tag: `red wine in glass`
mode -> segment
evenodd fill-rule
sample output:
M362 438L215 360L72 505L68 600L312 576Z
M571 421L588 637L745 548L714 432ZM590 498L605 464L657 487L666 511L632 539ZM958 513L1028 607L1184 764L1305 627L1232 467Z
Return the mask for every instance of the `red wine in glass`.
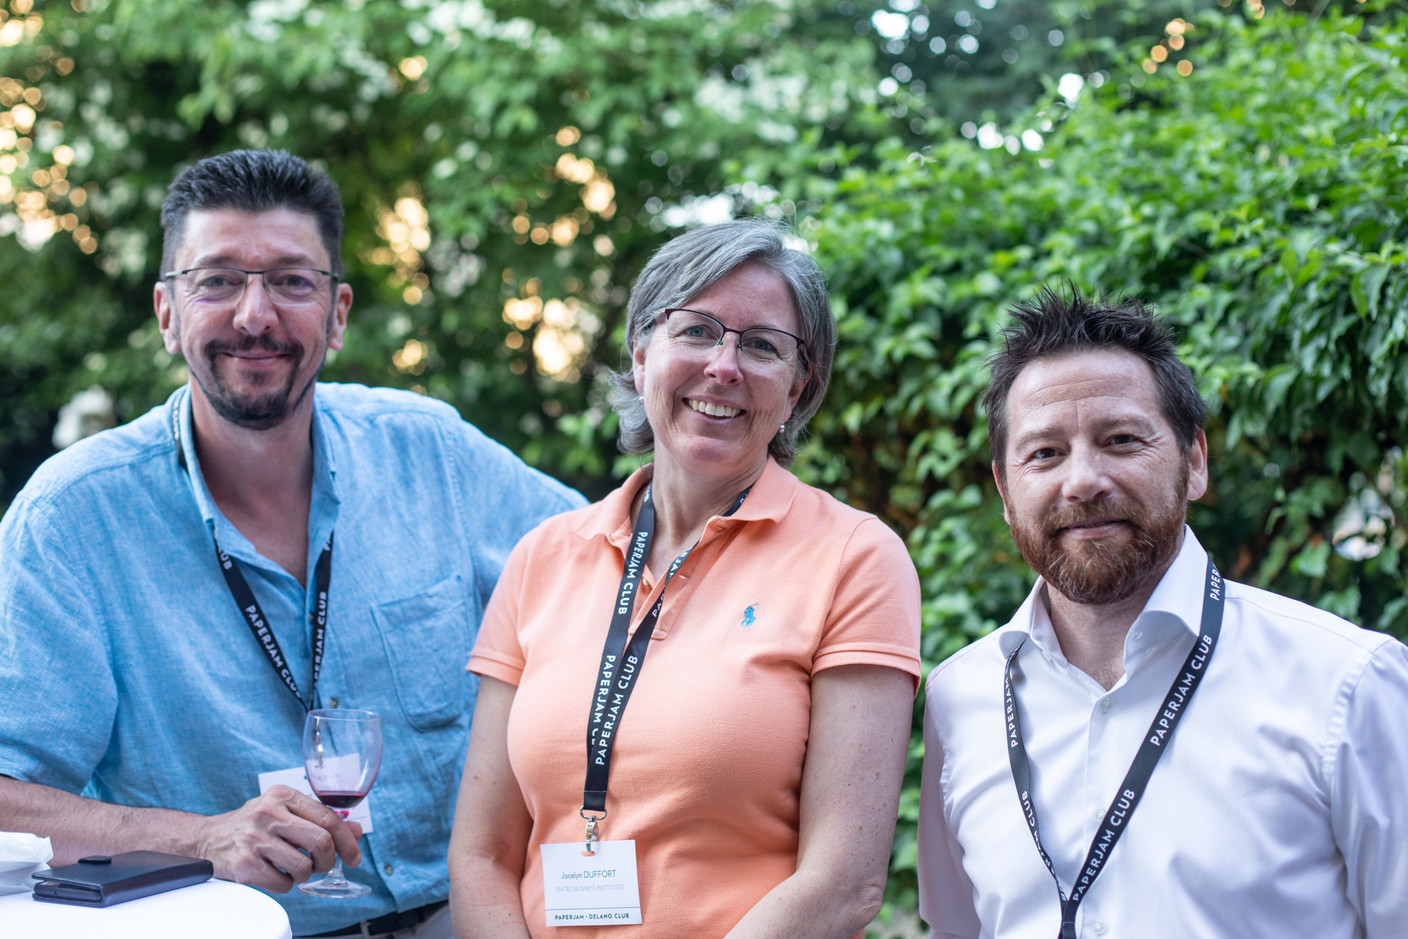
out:
M326 791L316 791L315 795L325 805L338 811L345 816L347 811L353 808L363 800L369 790L361 791L347 791L330 790Z
M364 799L375 781L380 766L382 743L380 718L372 711L347 709L317 709L309 712L305 722L302 746L305 771L311 789L320 801L346 818L349 811ZM344 898L364 896L371 892L368 886L347 880L343 874L340 857L335 857L334 867L321 879L300 884L299 891L318 897Z

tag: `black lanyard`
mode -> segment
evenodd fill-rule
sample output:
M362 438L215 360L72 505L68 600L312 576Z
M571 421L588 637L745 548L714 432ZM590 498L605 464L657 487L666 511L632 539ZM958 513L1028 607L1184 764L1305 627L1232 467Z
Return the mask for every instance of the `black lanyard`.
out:
M1031 796L1031 772L1017 710L1011 674L1012 665L1021 649L1021 642L1008 657L1004 674L1004 697L1009 757L1013 776L1024 815L1038 850L1059 891L1062 919L1059 939L1076 939L1075 916L1080 903L1097 878L1139 802L1155 766L1202 679L1219 636L1224 606L1224 585L1219 573L1209 558L1200 633L1178 676L1173 682L1095 836L1083 866L1069 897L1064 893L1050 859L1041 842L1034 803Z
M669 567L656 602L642 620L634 635L627 641L634 602L653 536L655 516L651 487L647 485L627 552L622 578L603 651L588 724L587 747L587 771L581 815L588 820L588 843L596 838L596 822L606 815L605 805L611 757L620 720L641 670L654 628L662 608L665 587L698 543L677 557ZM723 516L732 516L743 503L749 491L744 489ZM588 816L586 812L598 812L597 816Z
M314 577L317 601L309 616L311 628L312 685L309 699L304 698L264 613L236 560L224 552L212 530L212 537L218 562L230 592L266 657L287 687L307 711L315 706L317 686L324 650L329 600L333 539L331 534L315 566ZM190 469L185 459L180 429L181 401L176 401L171 410L172 429L179 464L190 476Z

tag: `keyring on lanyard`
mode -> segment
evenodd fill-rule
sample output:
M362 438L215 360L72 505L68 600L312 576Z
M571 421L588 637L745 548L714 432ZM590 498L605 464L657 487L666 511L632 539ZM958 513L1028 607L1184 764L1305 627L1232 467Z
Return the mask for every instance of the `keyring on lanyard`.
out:
M579 816L587 821L585 837L584 853L593 854L593 844L599 840L598 822L606 817L608 813L604 809L595 815L587 814L587 809L583 805L579 810Z

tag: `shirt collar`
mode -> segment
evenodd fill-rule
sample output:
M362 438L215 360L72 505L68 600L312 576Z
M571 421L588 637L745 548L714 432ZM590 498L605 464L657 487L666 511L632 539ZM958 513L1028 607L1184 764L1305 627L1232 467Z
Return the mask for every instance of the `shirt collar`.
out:
M1193 636L1199 634L1208 555L1189 527L1185 525L1183 543L1178 554L1158 584L1130 630L1130 636L1126 641L1126 657L1132 650L1132 643L1146 646L1181 627ZM1060 650L1049 616L1046 598L1047 584L1043 578L1039 578L1010 622L1010 629L998 639L1004 656L1009 654L1029 636L1034 644L1063 663L1065 659Z
M337 469L335 449L332 444L334 417L325 413L321 402L317 399L315 386L315 397L311 420L310 437L313 459L313 483L310 507L310 563L313 547L326 545L332 536L340 508L340 496L336 481Z
M574 531L582 539L601 537L623 548L628 544L632 533L631 512L638 493L653 476L653 465L646 465L633 473L623 484L586 512ZM731 523L764 520L781 521L787 514L801 484L793 475L769 457L763 471L752 487L742 506L726 521Z
M1171 620L1182 625L1191 635L1196 636L1200 631L1208 555L1190 528L1185 525L1183 544L1178 555L1155 589L1134 626L1153 625L1159 620Z
M173 443L176 451L175 455L182 472L186 477L202 517L208 528L215 529L217 520L223 518L213 500L205 483L194 441L191 395L188 385L176 391L169 400L168 405L171 409L169 428L174 424Z
M194 443L191 395L187 386L176 391L167 402L179 427L179 436L172 442L178 451L177 458L184 461L191 490L205 524L228 552L246 560L255 553L252 545L224 516L214 501L205 482ZM311 439L313 454L313 486L310 507L310 545L324 545L332 534L340 501L335 483L336 463L328 426L328 419L315 401L312 418Z

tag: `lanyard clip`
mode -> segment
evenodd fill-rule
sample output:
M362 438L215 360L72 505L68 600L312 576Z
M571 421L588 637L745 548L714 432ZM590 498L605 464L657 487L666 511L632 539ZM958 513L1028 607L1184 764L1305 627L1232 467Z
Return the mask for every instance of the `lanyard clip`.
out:
M584 807L579 810L579 815L587 821L584 842L584 856L594 855L593 844L599 840L599 829L598 822L606 817L607 812L603 811L598 815L588 814Z

